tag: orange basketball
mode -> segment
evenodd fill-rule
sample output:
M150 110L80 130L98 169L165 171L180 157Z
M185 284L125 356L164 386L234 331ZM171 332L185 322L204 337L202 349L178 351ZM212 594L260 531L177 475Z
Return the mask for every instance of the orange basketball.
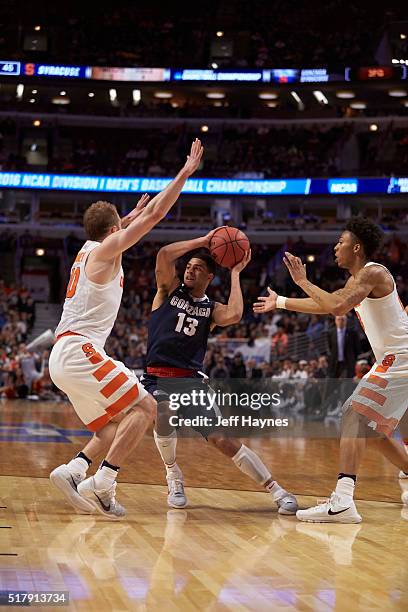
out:
M213 234L210 243L210 252L216 263L223 267L231 269L237 264L241 262L244 257L246 252L250 249L250 243L246 235L240 230L236 228L223 226L216 229Z

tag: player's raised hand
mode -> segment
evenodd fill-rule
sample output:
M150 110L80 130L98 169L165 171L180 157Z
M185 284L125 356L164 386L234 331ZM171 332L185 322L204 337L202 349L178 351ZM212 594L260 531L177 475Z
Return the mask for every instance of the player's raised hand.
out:
M139 200L135 208L125 217L121 221L122 230L129 226L131 222L135 220L143 211L146 205L150 199L149 195L145 193Z
M272 311L276 309L277 293L269 287L267 288L268 296L258 296L258 302L253 304L253 310L255 314L261 314Z
M204 150L200 140L196 138L192 144L191 149L184 166L184 170L189 177L197 170L200 164Z
M237 272L239 273L247 266L251 259L251 249L249 249L245 254L242 260L231 269L231 272Z
M306 271L306 266L302 262L300 258L295 256L288 252L285 252L285 256L283 260L293 280L296 284L300 284L303 281L307 280Z

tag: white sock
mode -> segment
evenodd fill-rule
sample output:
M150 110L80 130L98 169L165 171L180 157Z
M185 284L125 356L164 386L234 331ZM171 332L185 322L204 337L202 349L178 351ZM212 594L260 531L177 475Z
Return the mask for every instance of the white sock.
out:
M276 481L272 481L267 485L265 487L266 490L271 493L273 500L276 501L280 499L287 493L286 490L281 487L280 486Z
M262 485L271 478L271 474L257 454L243 444L237 452L232 458L232 460L239 469L253 480Z
M112 469L106 466L103 466L98 469L94 477L94 479L96 490L104 490L109 489L116 480L118 475L118 471Z
M335 493L344 499L346 497L349 501L353 500L354 491L355 487L355 483L353 479L349 477L343 477L338 479L336 487Z
M84 478L89 467L89 466L88 462L84 459L80 457L76 457L70 461L67 465L67 467L70 473L74 474L78 474L83 478Z
M169 436L159 436L155 430L153 432L155 442L166 468L167 474L176 475L181 475L181 471L176 462L176 457L177 435L176 431L172 432Z

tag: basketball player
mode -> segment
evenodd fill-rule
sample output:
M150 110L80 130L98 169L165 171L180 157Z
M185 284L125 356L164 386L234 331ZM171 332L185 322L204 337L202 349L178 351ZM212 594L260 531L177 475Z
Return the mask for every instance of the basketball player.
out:
M376 362L368 373L364 376L352 395L343 406L342 429L340 447L340 467L336 489L327 503L297 512L297 518L303 521L320 522L358 523L362 521L353 500L357 474L368 436L375 435L375 442L379 449L390 461L404 472L408 474L408 457L402 445L389 438L407 409L408 385L408 317L400 301L392 274L382 265L371 261L382 241L382 231L371 220L359 217L350 220L334 249L337 265L349 271L350 275L345 287L332 293L322 290L307 279L305 268L299 258L286 252L284 261L294 282L310 297L301 299L283 297L268 288L268 296L258 298L258 302L254 304L254 313L262 313L281 308L305 313L343 315L354 309L364 329L375 356Z
M61 320L55 332L57 339L50 357L49 368L52 381L66 393L79 417L95 435L79 454L66 465L59 466L50 475L51 481L79 512L97 511L111 519L121 518L126 511L115 499L116 478L120 467L139 442L156 414L156 402L145 390L135 375L120 362L112 359L105 353L104 346L114 324L122 298L123 286L122 253L134 245L158 223L162 220L176 201L187 179L199 166L203 151L200 140L195 139L185 165L173 181L148 204L148 196L143 196L135 209L122 223L115 206L106 202L97 202L88 208L84 216L84 226L88 239L76 257L69 282ZM107 449L107 456L94 476L83 480L91 461Z
M204 237L175 243L161 248L157 256L156 265L157 292L154 299L148 328L147 369L141 380L146 389L158 402L158 413L154 436L156 444L165 466L168 486L168 506L181 509L187 505L182 473L176 461L177 434L174 425L170 424L169 417L175 413L170 410L169 400L172 393L203 390L207 393L209 389L201 374L209 333L217 325L222 327L238 323L243 315L243 299L240 283L240 274L250 260L250 250L246 254L244 259L231 270L231 287L228 303L224 305L207 298L206 291L215 274L215 263L208 253L193 255L188 262L185 270L183 284L178 278L175 265L178 258L193 250L209 246L212 232ZM217 411L207 406L191 405L184 409L179 409L177 415L187 417L205 416L212 420L211 424L193 427L216 448L233 461L238 468L270 493L281 514L295 514L297 507L296 498L279 486L256 453L236 439L223 436L216 432Z

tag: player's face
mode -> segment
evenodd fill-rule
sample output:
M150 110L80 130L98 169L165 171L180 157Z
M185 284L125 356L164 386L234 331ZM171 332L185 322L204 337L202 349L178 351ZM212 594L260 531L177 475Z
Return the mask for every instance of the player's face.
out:
M184 275L184 283L187 287L192 289L200 287L201 288L206 288L213 278L213 274L210 273L207 268L205 262L197 258L192 258L187 264Z
M355 240L353 236L350 232L346 231L341 234L341 235L334 249L335 260L338 266L341 268L349 269L355 261L357 255L356 244Z

